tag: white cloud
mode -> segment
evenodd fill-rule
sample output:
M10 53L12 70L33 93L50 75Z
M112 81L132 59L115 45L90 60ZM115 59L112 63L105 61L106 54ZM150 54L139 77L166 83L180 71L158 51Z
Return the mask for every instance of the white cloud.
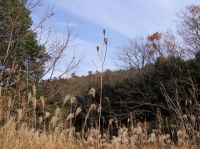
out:
M125 1L121 0L64 0L60 0L55 2L58 6L71 12L95 24L99 25L103 27L109 28L124 35L128 37L132 37L138 35L142 32L149 33L153 32L157 30L163 30L169 28L174 20L175 16L175 12L182 8L186 4L193 2L197 2L197 0L190 0L192 1L184 0L176 0L178 1L170 0L142 0L144 1L128 0Z

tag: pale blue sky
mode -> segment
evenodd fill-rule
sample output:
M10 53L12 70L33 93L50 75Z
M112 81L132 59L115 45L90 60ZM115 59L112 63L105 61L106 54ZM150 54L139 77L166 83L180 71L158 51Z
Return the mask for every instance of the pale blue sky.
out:
M65 31L66 23L73 27L74 31L74 34L78 35L73 45L76 52L79 57L83 58L82 62L78 69L76 70L77 74L84 75L90 70L95 71L97 69L93 62L95 62L98 68L98 59L96 51L96 46L102 43L102 29L104 28L107 30L109 42L109 51L107 59L106 68L112 69L116 69L115 62L115 58L114 54L118 47L128 43L128 39L136 37L144 37L148 35L157 31L162 32L166 31L167 29L171 29L175 32L177 18L176 14L180 9L184 9L186 5L193 4L200 4L200 0L46 0L44 6L43 4L42 10L46 6L52 7L55 14L49 21L55 32L61 37L65 36ZM37 22L38 18L41 13L41 10L36 13L33 16L34 21ZM57 71L62 71L62 63Z

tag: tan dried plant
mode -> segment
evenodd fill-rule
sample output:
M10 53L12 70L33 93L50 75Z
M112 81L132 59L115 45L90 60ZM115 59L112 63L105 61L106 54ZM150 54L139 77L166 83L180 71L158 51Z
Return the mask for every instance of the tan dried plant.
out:
M79 114L82 110L82 109L83 108L79 107L76 109L75 116L78 116Z
M67 121L73 119L75 117L73 113L70 113L67 117L66 121L67 119Z
M45 112L45 118L48 118L51 114L49 112Z
M58 117L54 116L51 118L50 124L53 126L51 127L55 127L58 121Z
M35 83L32 87L32 92L34 97L36 97L36 88Z
M64 98L63 103L63 107L66 103L73 104L77 103L77 101L75 97L71 95L68 95Z
M97 108L96 104L91 104L91 105L85 117L85 119L84 124L82 130L82 132L83 134L87 123L87 121L89 117L90 112L93 111L97 110Z
M95 88L91 88L89 92L88 91L88 95L92 95L94 98L95 96L96 91Z
M31 92L28 92L28 103L31 101L32 97L32 96Z
M61 115L61 110L58 106L55 110L55 115L56 117L60 117Z
M40 125L43 121L43 119L40 115L39 119L39 123Z
M39 97L39 98L42 105L43 109L45 108L45 98L42 96Z
M177 131L178 144L180 148L181 147L182 148L186 146L186 139L185 141L186 137L186 132L184 127L183 127Z
M32 105L34 109L36 109L37 101L36 97L33 96L32 99Z

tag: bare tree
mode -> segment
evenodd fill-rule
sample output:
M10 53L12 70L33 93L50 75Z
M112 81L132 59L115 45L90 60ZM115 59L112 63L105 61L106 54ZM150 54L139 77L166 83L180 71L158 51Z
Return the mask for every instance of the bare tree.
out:
M119 61L119 66L125 68L135 68L139 69L143 67L147 62L146 63L147 54L146 45L146 41L144 39L140 38L136 38L132 40L129 40L129 45L125 46L124 46L116 53L118 61Z
M161 33L157 32L153 34L148 36L146 39L140 38L136 38L132 40L129 41L129 45L125 46L119 49L120 50L116 53L117 57L119 63L117 64L121 67L126 68L134 68L139 70L147 64L150 64L155 63L158 57L163 57L172 56L177 57L181 56L182 52L178 42L177 42L176 38L172 32L169 31L165 33Z
M185 8L185 10L180 11L178 14L179 19L178 30L179 35L182 37L184 44L183 44L185 51L186 51L193 55L200 51L200 5L190 5Z
M167 32L162 34L162 47L166 54L166 55L170 56L179 57L184 57L185 54L183 49L181 47L179 42L177 38L172 31L168 30Z
M157 32L153 34L148 36L147 41L147 45L148 56L151 56L154 60L155 62L157 58L160 57L179 57L184 54L177 39L170 29L169 31L162 33Z
M46 66L46 71L43 75L42 77L43 77L47 74L51 74L50 75L48 79L49 80L51 80L54 75L56 68L56 67L60 67L58 65L60 62L63 65L62 72L59 73L61 74L57 74L57 77L61 77L69 73L78 66L81 60L78 57L77 59L74 53L70 59L69 55L66 55L67 52L65 51L69 51L68 53L70 53L70 51L68 50L71 50L72 42L75 40L76 36L74 36L72 31L74 31L68 26L67 25L67 30L66 37L63 38L61 42L60 39L59 39L54 42L50 43L49 48L50 46L50 50L48 50L48 52L51 57L51 59ZM63 57L69 57L66 59L68 59L66 63L63 59Z

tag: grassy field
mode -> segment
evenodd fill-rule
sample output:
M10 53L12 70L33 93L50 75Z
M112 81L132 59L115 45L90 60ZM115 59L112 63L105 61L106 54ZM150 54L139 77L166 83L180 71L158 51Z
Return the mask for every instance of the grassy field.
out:
M5 125L0 128L0 148L5 149L20 149L24 148L35 149L41 148L56 149L93 149L97 148L104 149L134 149L138 148L149 149L160 149L169 148L174 149L199 148L198 144L193 144L195 140L190 140L184 128L181 129L176 132L177 137L177 141L176 143L171 140L171 136L168 134L162 134L153 129L153 133L147 134L145 124L139 123L136 126L129 129L125 127L120 127L118 131L118 136L112 136L111 140L108 135L109 134L104 134L100 135L97 130L93 128L89 130L85 135L85 138L81 137L80 133L75 131L74 127L63 129L59 129L59 127L56 127L55 130L49 132L38 130L32 129L26 126L26 124L21 124L20 126L15 122L13 118L10 118ZM193 139L198 138L197 134ZM98 141L98 136L99 138L99 144Z
M26 96L21 98L20 102L16 104L14 100L10 97L1 95L1 116L0 139L0 148L5 149L19 149L23 148L36 149L40 148L43 149L91 149L135 149L139 148L146 149L159 149L170 148L174 149L178 148L182 149L191 148L200 148L198 142L200 135L197 115L183 115L176 120L178 124L163 124L161 120L154 124L144 121L145 122L134 121L133 117L127 118L127 125L122 125L115 119L110 119L109 122L108 128L104 128L100 133L98 125L95 127L88 127L87 120L91 112L96 110L98 111L97 105L93 104L90 107L84 121L82 131L77 131L73 124L73 120L82 112L80 107L74 111L71 109L67 117L63 119L63 112L62 107L57 107L54 111L54 113L50 113L46 111L44 115L38 116L36 113L37 106L41 106L45 111L45 100L42 96L37 99L36 96L36 89L34 85L31 93ZM63 100L63 104L76 104L76 98L72 96L68 96ZM117 128L117 132L114 136L110 133L113 127ZM168 129L168 134L167 131L162 131L167 127ZM20 109L16 108L20 106Z

